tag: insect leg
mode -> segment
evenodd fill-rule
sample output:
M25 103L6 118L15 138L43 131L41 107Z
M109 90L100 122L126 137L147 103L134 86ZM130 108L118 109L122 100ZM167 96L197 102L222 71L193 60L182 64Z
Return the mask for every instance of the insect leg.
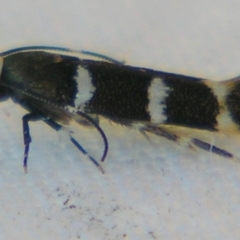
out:
M102 167L100 165L93 157L89 155L85 149L78 143L76 139L72 137L70 133L69 134L71 142L76 146L74 147L76 147L81 151L83 155L87 156L92 163L103 173L104 173L104 171ZM62 126L50 118L44 118L43 121L55 130L58 131L63 128L62 127Z
M31 138L29 126L29 121L34 121L40 119L39 117L40 116L33 113L28 113L22 117L23 129L23 138L25 147L24 152L24 156L23 165L25 173L27 173L27 163L29 150L31 141L32 141Z
M147 125L139 129L142 131L149 132L154 134L168 139L169 140L182 144L186 145L190 148L194 150L196 147L203 150L219 155L226 158L237 159L239 159L231 153L223 149L199 139L200 138L193 137L193 138L187 135L183 132L179 133L175 132L173 127L166 126L162 125L162 126Z
M223 149L219 148L215 146L205 142L201 140L196 138L192 138L190 142L199 148L203 149L204 150L212 152L223 157L230 158L234 158L233 154L230 153Z
M164 128L165 127L151 125L147 125L143 127L139 130L145 132L149 132L155 134L155 135L163 137L171 141L178 142L179 138L176 134Z
M96 129L99 133L102 138L104 145L104 149L103 154L100 161L104 161L107 155L108 151L108 140L104 132L100 126L99 125L97 121L95 120L90 116L84 112L80 110L77 110L69 106L66 106L65 109L66 110L72 114L76 116L79 116L84 119ZM79 119L78 118L77 122L80 123Z
M104 149L103 154L101 159L102 163L105 159L107 155L108 151L108 141L106 136L104 132L101 128L93 119L83 112L79 111L78 110L77 114L86 119L88 122L94 126L101 136L103 140L105 148L104 146Z
M84 148L70 135L70 139L73 144L86 156L90 159L91 163L92 161L94 165L103 173L104 173L104 170L103 169L97 161L91 156L90 156Z

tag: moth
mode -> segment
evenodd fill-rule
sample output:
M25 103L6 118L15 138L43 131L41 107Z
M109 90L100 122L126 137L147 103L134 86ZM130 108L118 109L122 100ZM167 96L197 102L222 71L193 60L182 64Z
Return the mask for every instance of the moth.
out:
M22 117L24 142L25 147L23 165L26 171L29 150L31 139L29 125L30 121L42 120L54 129L59 130L72 119L83 125L92 126L97 129L104 142L104 149L101 162L106 158L108 150L108 139L99 124L99 117L105 118L116 123L137 129L143 133L151 133L179 143L183 140L176 130L177 128L196 129L200 131L238 131L240 122L240 83L239 78L218 82L145 68L129 66L108 57L98 54L84 51L78 52L62 48L50 47L24 47L7 51L0 54L1 65L0 86L0 95L3 100L9 97L30 112ZM227 158L234 158L235 156L226 150L198 138L189 137L184 140L190 148L198 148L209 151ZM70 141L84 154L103 172L101 165L70 135Z

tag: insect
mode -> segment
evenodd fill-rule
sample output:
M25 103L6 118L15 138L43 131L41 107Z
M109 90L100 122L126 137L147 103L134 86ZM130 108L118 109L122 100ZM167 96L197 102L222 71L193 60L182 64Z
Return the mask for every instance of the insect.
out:
M181 142L181 138L175 130L176 127L180 127L211 131L239 130L240 118L240 83L239 78L217 83L209 80L170 73L144 68L129 66L115 60L99 54L88 52L77 52L62 48L48 47L24 47L7 51L0 54L1 65L0 92L3 99L10 97L30 112L22 117L25 150L23 164L26 171L29 150L31 139L29 125L30 121L42 120L54 129L59 130L72 119L83 125L92 126L97 129L103 140L105 145L101 161L106 158L108 150L108 139L99 124L99 116L103 117L120 124L135 128L144 133L151 133L168 139L175 142ZM190 138L186 139L188 146L212 152L227 158L234 158L234 154L198 138ZM102 171L100 164L70 135L70 141L84 154Z

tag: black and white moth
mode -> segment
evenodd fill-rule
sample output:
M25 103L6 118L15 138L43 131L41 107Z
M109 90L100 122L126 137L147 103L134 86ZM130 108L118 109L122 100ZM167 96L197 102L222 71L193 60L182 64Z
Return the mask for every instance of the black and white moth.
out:
M181 142L181 138L175 129L180 127L211 131L239 131L240 119L240 83L239 78L216 83L208 80L149 69L130 66L101 55L87 52L75 52L64 48L46 47L25 47L4 52L0 54L1 63L0 92L2 99L10 97L30 112L22 117L25 149L24 154L24 166L26 170L29 148L31 140L28 121L42 120L54 129L58 130L72 119L83 125L91 125L97 129L102 136L105 146L101 162L106 158L108 149L108 142L104 132L99 125L98 116L103 117L120 124L135 128L144 133L149 132L176 142ZM212 152L227 158L234 158L234 154L195 137L185 140L188 146L195 147ZM76 147L86 155L103 171L98 162L88 154L82 146L70 135L70 139Z

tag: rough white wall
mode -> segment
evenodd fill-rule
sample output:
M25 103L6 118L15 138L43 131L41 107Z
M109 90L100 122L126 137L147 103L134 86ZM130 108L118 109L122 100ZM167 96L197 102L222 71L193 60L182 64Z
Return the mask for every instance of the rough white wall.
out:
M25 175L22 168L23 149L21 116L26 112L9 100L0 104L0 239L104 239L197 239L239 239L240 231L240 162L236 163L205 152L192 152L185 148L180 148L166 140L150 136L152 144L138 132L103 121L102 126L110 141L110 151L104 166L106 173L103 175L74 148L63 133L57 133L41 122L31 123L32 141L29 158L29 173ZM16 0L8 1L2 0L0 11L0 52L15 47L33 45L47 45L89 50L101 53L134 65L218 80L233 77L240 73L240 29L239 22L240 2L236 0L201 0L173 0L165 1L159 0L147 1L141 0L119 1L104 0L100 1L60 0ZM102 141L96 132L75 125L74 129L82 144L96 158L102 154ZM229 147L240 156L238 148L240 140L219 136L214 141ZM213 140L210 134L208 139Z

